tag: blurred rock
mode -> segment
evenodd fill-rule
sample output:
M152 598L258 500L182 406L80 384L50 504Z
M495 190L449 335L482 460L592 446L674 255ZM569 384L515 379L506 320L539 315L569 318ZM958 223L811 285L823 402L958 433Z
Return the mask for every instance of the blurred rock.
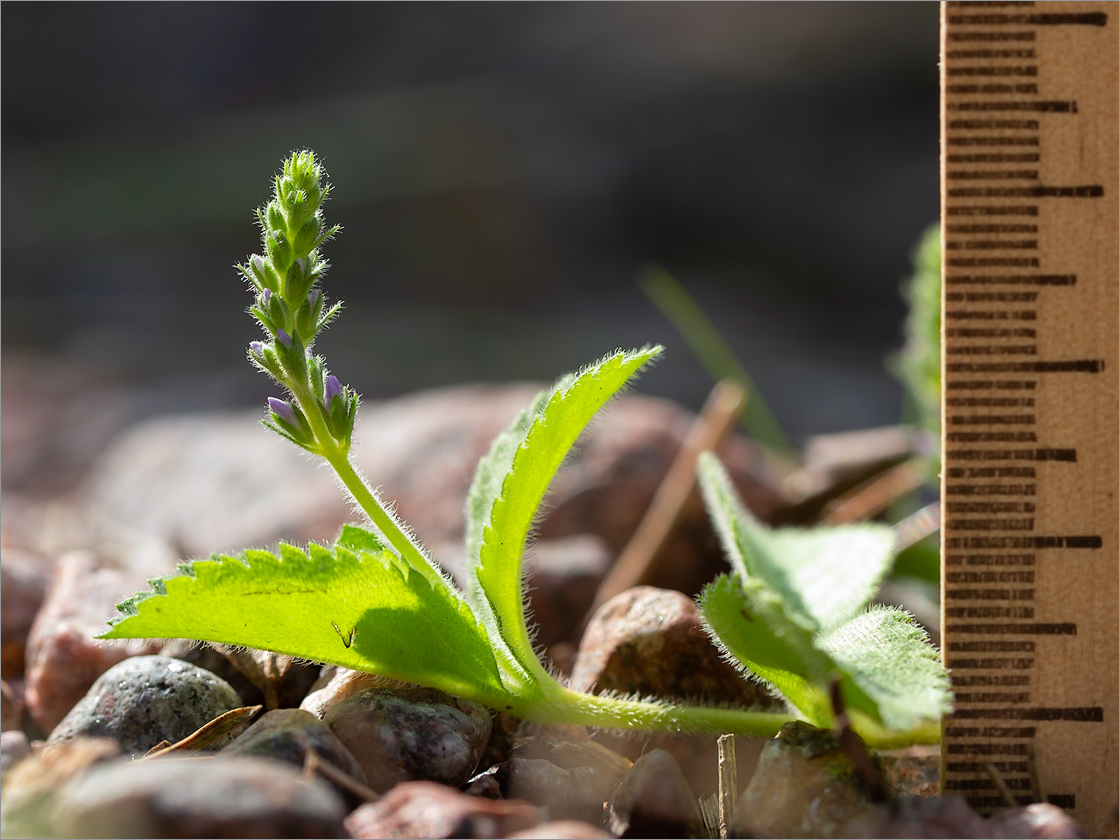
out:
M458 786L467 781L475 771L491 731L490 711L478 704L431 688L412 687L365 689L328 708L323 719L363 768L368 785L381 793L402 781L425 780Z
M286 541L333 540L341 524L351 519L349 504L330 475L293 448L282 445L259 427L259 412L164 418L138 425L121 436L92 467L84 492L96 509L136 529L151 531L180 547L189 556ZM426 391L378 404L365 403L355 433L355 462L428 545L462 540L463 504L477 462L488 450L491 442L537 394L539 385L513 385L471 385ZM603 539L613 553L621 549L630 538L692 422L694 415L670 401L628 394L613 402L594 423L554 483L537 533L543 540L590 533ZM755 452L745 439L735 438L720 452L752 508L764 516L780 502L757 476L761 472Z
M681 593L639 585L623 592L603 605L591 620L581 641L570 683L574 690L597 693L608 691L693 700L708 704L720 703L754 707L772 707L776 702L757 684L744 679L733 666L724 661L704 631L695 601Z
M54 824L60 836L115 838L244 838L248 837L345 838L343 823L347 808L340 797L319 779L307 780L300 771L281 761L252 757L166 759L144 762L109 762L69 782L57 795Z
M136 654L156 652L163 642L155 640L96 641L94 637L107 630L106 620L117 613L114 605L135 592L143 583L105 565L89 552L74 552L60 558L53 573L43 604L32 626L27 645L27 705L29 713L44 731L50 732L86 692L98 677L114 664Z
M554 820L534 827L513 832L504 836L507 840L609 840L615 836L590 823L573 820Z
M991 836L1000 840L1014 840L1014 838L1027 838L1031 840L1072 840L1088 836L1074 819L1061 808L1049 803L1035 803L1022 807L1018 807L1001 812L990 821Z
M176 743L215 718L244 704L231 686L210 672L176 659L160 656L136 656L119 663L105 672L51 733L49 743L56 743L80 737L108 737L114 739L128 754L141 755L163 740ZM232 735L225 735L207 749L216 750L229 743Z
M940 766L941 758L939 746L922 746L918 745L902 751L884 752L879 753L886 775L887 785L900 796L929 797L938 796L940 789Z
M498 801L464 794L449 786L427 781L412 781L399 783L379 801L361 806L347 817L345 823L348 834L353 838L394 838L401 840L428 838L439 840L446 838L496 838L540 824L546 817L546 811L521 801L512 800Z
M24 676L27 640L35 617L44 599L49 579L49 560L34 553L11 546L1 546L0 551L0 678L7 680Z
M670 754L662 750L654 750L640 757L618 783L612 796L603 822L611 832L620 837L662 837L699 838L707 836L702 814L697 800L679 767Z
M0 732L0 774L6 775L17 764L30 754L30 743L25 733L18 730Z
M785 724L777 737L764 747L756 772L738 800L734 816L733 826L738 835L747 837L828 838L845 836L849 822L870 813L874 808L849 756L841 750L831 732L798 721Z
M313 684L299 707L321 719L330 707L362 690L390 685L399 687L401 684L378 676L337 666L327 665L322 668L320 676Z
M6 777L0 793L0 837L51 837L57 836L51 824L54 809L54 798L62 785L94 765L120 756L121 748L115 741L105 738L80 738L68 742L45 746L18 763ZM83 830L70 836L92 836Z
M296 709L276 709L266 713L221 751L222 758L240 755L250 755L280 760L303 768L311 750L321 759L360 783L365 785L366 779L362 768L329 727L309 712ZM320 774L346 798L351 793L339 786L328 776Z
M24 698L13 690L12 686L6 681L0 681L0 731L16 730L20 728L24 707Z

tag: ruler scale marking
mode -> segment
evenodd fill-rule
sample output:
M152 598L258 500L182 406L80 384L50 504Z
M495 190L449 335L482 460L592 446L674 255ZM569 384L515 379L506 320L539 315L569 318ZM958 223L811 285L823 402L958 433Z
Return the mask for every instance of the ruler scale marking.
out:
M989 3L951 2L942 4L943 436L942 654L951 672L958 706L943 728L942 785L988 813L1005 805L997 780L1021 803L1031 802L1036 770L1050 802L1071 810L1091 834L1100 831L1117 802L1117 483L1117 162L1117 3Z

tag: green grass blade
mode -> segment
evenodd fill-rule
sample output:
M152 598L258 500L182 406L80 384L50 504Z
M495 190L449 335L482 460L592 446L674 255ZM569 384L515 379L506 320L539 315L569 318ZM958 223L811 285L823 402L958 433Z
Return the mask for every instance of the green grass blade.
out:
M711 321L682 286L661 266L649 266L642 274L640 281L641 288L679 332L716 383L728 377L738 380L746 388L749 398L741 417L742 426L753 439L783 457L794 457L796 451L744 367Z
M122 613L102 638L182 638L251 647L337 665L438 688L500 708L508 697L486 635L466 603L448 586L434 583L388 551L366 550L377 545L371 536L350 528L333 548L310 544L307 552L282 544L279 557L263 550L247 550L242 557L217 556L181 566L182 575L152 581L152 589L123 602L118 608Z
M658 346L627 352L618 351L577 374L562 378L543 400L538 400L533 414L514 423L509 437L499 442L482 464L484 475L475 481L470 502L471 527L468 532L468 563L472 563L472 592L489 607L479 609L480 618L494 640L501 640L524 669L541 681L550 679L534 652L525 618L522 565L526 543L545 492L574 443L594 414L631 379L637 371L660 355L662 348Z

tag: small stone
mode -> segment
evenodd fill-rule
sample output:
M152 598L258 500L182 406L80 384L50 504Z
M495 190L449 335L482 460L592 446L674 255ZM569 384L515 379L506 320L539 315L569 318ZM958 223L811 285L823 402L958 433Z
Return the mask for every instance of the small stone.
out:
M683 593L646 586L637 586L620 593L602 606L591 620L581 642L569 686L578 691L600 693L607 691L690 700L706 704L732 704L740 706L772 708L778 703L760 686L743 678L735 668L723 660L703 628L698 609L694 601Z
M940 785L940 747L919 745L902 750L879 754L886 773L887 784L900 796L932 797L939 795Z
M30 754L30 742L26 734L18 730L0 732L0 773L5 775L21 761Z
M300 771L283 762L257 757L165 759L142 762L112 762L95 768L68 783L56 796L54 824L59 836L136 838L151 837L178 838L243 838L248 837L345 838L343 824L347 806L331 787L318 779L306 780Z
M340 666L324 666L319 677L312 685L298 707L322 719L329 708L362 690L401 684L378 676L345 668Z
M82 736L114 738L127 753L141 755L163 740L176 743L220 715L243 705L235 690L211 672L172 658L159 656L137 656L119 663L105 672L51 733L49 742L55 743ZM226 734L208 749L218 750L233 738Z
M6 775L0 795L0 837L49 837L56 836L51 827L55 796L62 785L94 765L121 756L121 749L117 743L108 738L80 738L65 743L44 746L20 762ZM72 836L91 836L83 831Z
M831 732L797 721L783 725L779 735L763 749L755 774L739 799L734 816L734 828L740 836L801 838L808 837L836 837L845 835L847 823L870 812L873 807L867 791L850 758L840 747Z
M320 665L295 662L292 658L264 651L180 640L170 640L160 651L161 655L177 658L208 670L225 680L237 691L245 705L262 705L267 709L297 708L319 676L321 669Z
M49 579L47 560L31 552L8 546L0 548L0 677L7 680L23 676L25 669L26 647L31 627L44 599Z
M990 821L992 837L1002 840L1013 840L1018 837L1027 840L1071 840L1087 836L1075 820L1061 808L1049 803L1036 803L1021 807L1014 808L999 814Z
M495 775L505 797L522 799L548 808L552 819L575 820L598 824L602 818L605 807L618 781L632 766L632 761L585 736L581 738L574 733L565 737L554 732L529 737L519 745L510 759L499 764Z
M906 797L880 805L848 822L842 835L851 838L874 838L893 837L926 840L965 838L993 838L991 824L969 806L963 798L956 796Z
M27 707L31 716L45 732L50 732L109 667L129 657L158 650L162 642L155 640L96 641L95 636L107 631L106 620L116 613L115 604L137 591L137 582L117 570L107 567L90 552L74 552L59 558L42 606L37 614L28 638L27 651Z
M362 767L370 788L384 792L403 780L428 780L458 787L471 777L486 745L491 729L490 712L482 705L433 689L410 686L401 688L365 689L330 707L323 718Z
M699 804L676 762L667 751L654 750L640 757L633 766L619 781L611 798L604 820L606 827L618 837L706 837L706 832Z
M526 802L514 800L495 800L467 795L448 786L428 781L412 781L399 783L379 801L361 806L346 818L345 825L351 838L393 838L400 840L411 838L431 838L435 840L446 838L497 838L538 825L545 819L547 812Z
M276 709L265 714L237 737L235 741L221 751L221 756L253 755L281 760L302 768L308 759L310 749L321 759L363 785L366 781L364 773L358 763L329 727L309 712L296 709ZM339 792L348 795L347 791L339 786ZM333 782L329 777L324 776L325 780Z
M574 820L554 820L534 827L513 832L504 836L507 840L610 840L615 836L590 823Z

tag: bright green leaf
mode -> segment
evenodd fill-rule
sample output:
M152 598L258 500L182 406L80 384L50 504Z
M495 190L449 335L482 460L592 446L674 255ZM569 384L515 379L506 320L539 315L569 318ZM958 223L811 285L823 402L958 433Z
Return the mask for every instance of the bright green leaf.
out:
M820 647L831 657L845 677L841 682L841 690L847 707L860 709L892 731L907 729L926 719L936 719L951 709L950 681L937 650L930 644L928 635L909 614L895 608L879 606L870 609L820 639Z
M482 474L473 484L469 508L471 520L467 535L468 563L473 563L471 589L482 608L478 611L492 638L501 641L526 671L541 680L550 679L533 650L524 614L522 564L528 536L546 490L575 441L592 417L637 371L661 354L660 346L626 352L618 351L575 375L563 377L545 397L535 402L535 411L518 419L482 463Z
M307 552L282 544L279 558L268 551L250 550L241 558L218 556L181 566L182 575L152 581L153 591L141 593L117 607L123 614L102 638L184 638L270 650L439 688L501 708L507 697L489 642L468 607L448 585L436 585L388 551L369 551L377 545L370 534L350 527L332 550L312 543Z

